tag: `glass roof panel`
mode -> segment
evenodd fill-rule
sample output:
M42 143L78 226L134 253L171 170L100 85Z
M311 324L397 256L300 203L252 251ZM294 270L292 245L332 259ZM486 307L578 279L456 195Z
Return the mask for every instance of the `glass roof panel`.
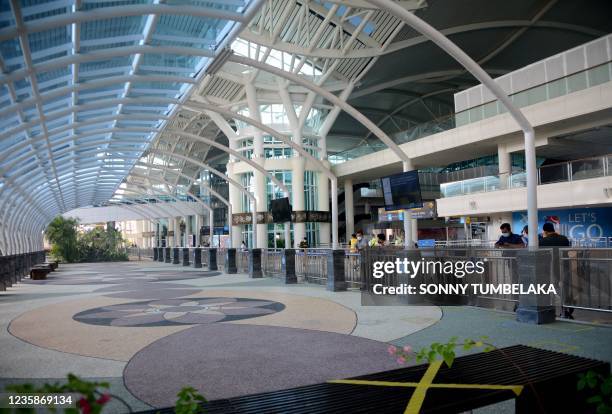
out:
M0 75L0 116L0 150L10 151L3 163L12 167L5 175L30 173L27 178L19 177L19 182L26 182L33 177L40 178L40 185L44 192L55 208L63 204L82 201L75 198L77 177L88 178L81 181L88 191L95 187L95 195L87 199L102 202L111 198L114 191L156 135L156 129L164 125L177 100L191 89L197 72L210 60L221 41L228 35L235 21L164 12L152 14L132 13L115 13L111 7L131 8L139 4L157 5L155 0L18 0L15 13L9 1L0 1L0 28L9 34L0 43L0 61L3 65ZM162 3L169 7L195 6L244 14L248 0L205 1L169 0ZM168 53L176 46L182 46L180 53ZM20 25L25 31L8 30ZM169 47L165 50L154 50L155 46ZM21 41L27 42L27 47L21 48ZM69 19L57 19L70 15Z

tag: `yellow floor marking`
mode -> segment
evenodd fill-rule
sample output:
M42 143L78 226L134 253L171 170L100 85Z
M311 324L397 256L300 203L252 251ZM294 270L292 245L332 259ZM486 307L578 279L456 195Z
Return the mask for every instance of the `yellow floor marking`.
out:
M361 380L332 380L327 382L332 383L358 385L367 385L374 386L416 388L415 389L403 414L418 414L424 401L426 395L427 389L432 388L463 389L509 390L518 396L523 390L523 385L503 385L481 384L459 384L433 383L433 380L441 367L443 361L435 361L430 364L425 373L419 382L405 382L383 381Z

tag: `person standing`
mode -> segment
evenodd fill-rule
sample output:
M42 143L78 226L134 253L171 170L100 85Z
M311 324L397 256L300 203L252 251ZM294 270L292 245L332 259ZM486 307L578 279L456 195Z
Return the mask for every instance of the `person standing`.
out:
M352 254L353 253L357 252L358 248L357 250L358 240L356 234L353 233L349 242L349 250Z
M553 223L548 222L543 224L543 237L540 241L540 247L568 247L572 245L567 237L556 232Z
M368 242L364 237L363 233L360 229L356 234L357 238L357 249L360 251L368 247Z
M512 233L510 223L503 223L500 227L501 235L498 240L495 244L495 248L521 248L526 247L520 235Z

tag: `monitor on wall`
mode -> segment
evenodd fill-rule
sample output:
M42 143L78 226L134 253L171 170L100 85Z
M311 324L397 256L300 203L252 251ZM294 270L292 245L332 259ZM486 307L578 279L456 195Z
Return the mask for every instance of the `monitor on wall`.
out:
M289 202L289 198L285 197L271 200L270 205L270 211L272 214L274 224L275 223L282 223L287 222L291 220L292 207Z
M414 170L381 178L385 205L385 210L403 210L423 207L418 171Z

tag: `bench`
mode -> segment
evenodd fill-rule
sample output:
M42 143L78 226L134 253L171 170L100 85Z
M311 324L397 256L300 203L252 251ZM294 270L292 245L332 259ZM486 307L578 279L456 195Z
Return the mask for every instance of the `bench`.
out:
M45 264L39 264L32 267L30 271L30 278L33 280L43 280L47 278L47 274L53 271L53 267L52 264L48 263L43 263Z
M516 413L581 413L594 411L593 406L586 403L586 398L577 391L578 374L591 370L604 374L610 371L609 363L521 345L516 345L485 353L480 353L456 358L451 368L442 365L428 387L419 412L424 413L454 413L466 411L516 398ZM404 413L415 390L414 386L398 386L332 383L328 382L284 390L211 401L203 405L207 413L309 413ZM420 383L430 365L418 365L354 378L361 381L407 382ZM518 386L521 390L518 397L512 389L478 388L482 385ZM172 413L173 407L160 410L151 410L146 413Z

